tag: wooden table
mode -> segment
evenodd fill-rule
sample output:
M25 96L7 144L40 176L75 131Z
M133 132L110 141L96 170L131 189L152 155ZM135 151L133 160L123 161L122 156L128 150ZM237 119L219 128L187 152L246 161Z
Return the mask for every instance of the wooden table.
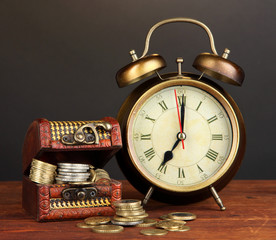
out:
M225 212L219 210L217 205L212 198L196 203L184 206L175 206L150 200L146 208L150 218L158 219L159 216L172 212L179 211L187 211L195 213L198 217L195 221L191 221L186 224L192 228L187 232L169 232L168 235L157 237L150 237L139 234L141 228L131 227L125 228L124 232L116 234L105 234L93 233L86 229L77 228L75 225L83 220L56 222L39 223L33 220L21 207L21 182L0 182L0 239L45 239L49 240L56 239L121 239L199 239L234 239L245 240L247 239L276 240L276 180L249 180L234 180L224 189L219 193L227 209ZM123 181L123 198L130 198L141 199L144 197L132 187L127 181Z

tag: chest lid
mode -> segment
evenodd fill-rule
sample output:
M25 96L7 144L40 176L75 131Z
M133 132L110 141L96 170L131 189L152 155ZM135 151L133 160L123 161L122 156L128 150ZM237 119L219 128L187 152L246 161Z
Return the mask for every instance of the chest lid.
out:
M49 121L43 118L34 120L29 127L26 134L23 146L23 173L26 174L29 170L33 158L53 164L57 164L57 162L65 162L88 163L102 168L122 146L121 138L120 127L116 119L110 117L106 117L96 121Z

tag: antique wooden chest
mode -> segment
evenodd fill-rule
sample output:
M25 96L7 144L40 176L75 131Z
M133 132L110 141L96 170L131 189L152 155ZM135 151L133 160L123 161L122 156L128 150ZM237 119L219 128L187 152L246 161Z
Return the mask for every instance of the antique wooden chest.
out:
M76 182L77 184L54 182L50 184L39 183L35 182L30 179L30 171L33 159L38 159L39 161L56 165L60 163L76 163L93 165L96 168L102 168L122 146L120 128L118 122L113 118L107 117L97 121L49 121L46 119L36 119L30 126L26 134L23 147L23 171L22 202L23 208L33 216L38 221L61 220L69 219L84 218L95 215L114 215L114 209L113 202L121 199L121 182L111 179L99 179L98 181L84 184ZM68 196L64 197L65 191L73 192L72 196Z

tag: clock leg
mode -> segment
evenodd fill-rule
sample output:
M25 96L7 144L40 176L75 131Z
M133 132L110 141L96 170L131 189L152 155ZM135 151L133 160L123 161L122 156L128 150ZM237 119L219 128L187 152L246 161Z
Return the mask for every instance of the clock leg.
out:
M209 187L213 197L218 205L219 205L221 211L222 209L222 211L226 210L226 209L223 204L223 203L215 189L211 184Z
M154 190L154 188L155 187L151 186L148 191L147 194L146 194L144 199L142 203L143 207L145 207L151 196Z

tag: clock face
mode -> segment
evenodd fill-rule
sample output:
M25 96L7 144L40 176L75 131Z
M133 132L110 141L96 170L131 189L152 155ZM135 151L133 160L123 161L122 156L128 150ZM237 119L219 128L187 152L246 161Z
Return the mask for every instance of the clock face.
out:
M194 191L205 187L211 184L221 177L229 168L233 162L238 143L238 133L236 123L235 116L227 100L214 89L208 85L196 84L182 85L172 81L169 85L164 83L163 85L152 89L141 97L132 110L128 124L128 136L129 154L133 163L143 177L153 184L164 189L179 192L185 192Z

